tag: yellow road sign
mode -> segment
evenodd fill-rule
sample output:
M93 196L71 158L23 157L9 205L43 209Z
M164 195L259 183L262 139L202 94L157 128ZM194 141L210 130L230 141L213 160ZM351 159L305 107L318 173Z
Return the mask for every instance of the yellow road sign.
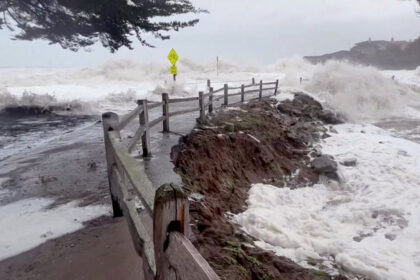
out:
M172 48L168 55L168 59L172 65L175 65L179 57L175 50Z
M177 67L175 66L171 66L170 68L170 72L172 75L176 75L177 73Z

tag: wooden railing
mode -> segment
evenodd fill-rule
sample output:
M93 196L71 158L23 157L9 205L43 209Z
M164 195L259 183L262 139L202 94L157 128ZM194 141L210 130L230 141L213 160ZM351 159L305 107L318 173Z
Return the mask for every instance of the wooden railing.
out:
M138 161L129 155L141 139L143 157L151 156L150 137L151 128L162 122L164 133L170 132L170 118L179 115L200 111L197 121L205 123L206 112L210 113L214 112L214 102L223 99L223 106L229 106L229 97L241 96L240 102L245 102L245 94L258 93L257 99L278 94L278 80L266 83L261 81L257 84L253 78L251 84L237 87L229 87L226 83L222 88L214 90L208 80L208 92L199 92L198 97L182 98L170 98L167 93L162 93L162 102L151 103L146 100L139 100L135 109L120 119L118 115L112 112L102 114L108 177L114 217L125 215L135 248L143 263L144 279L148 280L152 279L163 280L175 279L188 280L213 280L220 279L188 239L190 230L189 225L189 209L188 198L180 187L173 184L166 184L161 186L156 190ZM120 131L138 116L140 126L126 146L121 140ZM170 112L170 104L197 101L197 107L174 112ZM149 121L149 110L162 107L162 116L154 120ZM271 91L270 95L262 96L265 91Z

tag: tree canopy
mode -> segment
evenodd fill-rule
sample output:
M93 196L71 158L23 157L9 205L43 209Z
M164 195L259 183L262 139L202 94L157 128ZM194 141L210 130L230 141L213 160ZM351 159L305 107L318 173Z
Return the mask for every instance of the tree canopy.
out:
M193 26L198 23L198 19L183 21L166 20L169 16L206 12L194 7L189 0L0 0L0 29L5 27L18 32L14 35L14 39L28 40L41 39L46 39L52 44L58 43L64 48L76 51L81 48L89 46L99 41L105 47L113 52L124 46L132 50L133 39L135 36L143 46L154 47L145 39L145 35L149 34L156 38L164 40L169 38L168 31L177 31L182 28Z

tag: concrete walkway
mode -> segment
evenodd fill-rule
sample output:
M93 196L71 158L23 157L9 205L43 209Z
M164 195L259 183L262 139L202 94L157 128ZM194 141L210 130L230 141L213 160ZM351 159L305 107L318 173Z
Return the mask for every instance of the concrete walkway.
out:
M90 121L70 129L55 139L38 147L27 150L0 162L0 179L3 178L0 190L5 190L7 194L0 196L0 206L25 198L40 197L53 198L56 202L54 206L77 200L83 205L102 204L110 205L109 188L107 180L102 124ZM130 274L126 279L132 279L133 275L141 275L141 260L133 253L131 239L123 218L114 223L109 217L88 224L86 228L46 242L33 249L0 262L0 279L64 279L91 279L93 274L97 280L115 279L115 273L119 272L119 266ZM173 183L182 184L180 176L175 173L170 157L172 147L178 143L181 136L189 134L196 124L199 111L170 118L170 133L162 133L162 124L158 124L151 131L151 158L140 157L141 145L131 154L144 166L146 173L156 188L165 183ZM136 119L121 133L123 142L127 142L140 125ZM198 101L171 104L169 111L174 112L198 106ZM161 116L162 108L155 108L149 111L149 120L154 120ZM219 108L222 101L218 101L213 108ZM118 253L108 255L109 250ZM236 102L240 99L236 98L230 102ZM70 246L62 246L70 241ZM59 254L53 253L59 250Z

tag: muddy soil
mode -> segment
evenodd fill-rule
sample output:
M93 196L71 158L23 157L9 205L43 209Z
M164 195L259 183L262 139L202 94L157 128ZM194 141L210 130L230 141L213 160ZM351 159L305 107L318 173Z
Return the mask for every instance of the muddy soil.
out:
M180 144L173 148L172 155L178 173L182 178L185 186L191 193L191 201L190 210L194 244L222 279L236 280L253 279L347 279L341 275L333 277L321 271L302 268L290 260L254 246L254 240L230 220L231 215L245 210L248 193L252 183L267 183L280 187L286 184L296 188L311 185L319 180L318 175L310 167L310 153L314 152L312 145L318 141L320 137L328 137L327 132L320 120L325 113L319 103L307 96L299 94L293 101L287 101L277 108L276 101L272 99L240 105L234 108L223 109L198 127L189 135L180 139Z

